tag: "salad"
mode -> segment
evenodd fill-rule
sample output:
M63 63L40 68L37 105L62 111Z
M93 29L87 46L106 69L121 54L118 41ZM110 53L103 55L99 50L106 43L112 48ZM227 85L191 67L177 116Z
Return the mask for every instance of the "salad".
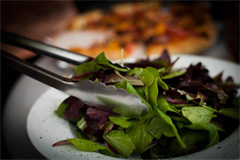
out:
M126 158L133 154L140 154L142 158L170 158L188 154L203 150L216 144L228 136L236 129L239 124L239 95L237 98L237 90L239 87L230 76L225 80L222 79L222 72L214 77L210 77L206 68L200 63L191 65L187 68L175 69L172 68L178 59L172 62L166 49L160 57L152 61L148 59L140 60L133 64L124 64L125 67L109 62L102 52L94 61L85 63L75 67L72 79L80 81L86 79L90 79L94 82L101 82L113 85L117 88L123 88L130 94L137 94L145 104L149 107L149 111L147 115L136 117L126 117L110 112L103 111L85 104L77 98L71 96L62 102L55 112L56 114L77 126L77 137L59 141L53 144L54 147L68 143L72 144L82 151L95 152L99 152L105 155L116 157L121 156Z

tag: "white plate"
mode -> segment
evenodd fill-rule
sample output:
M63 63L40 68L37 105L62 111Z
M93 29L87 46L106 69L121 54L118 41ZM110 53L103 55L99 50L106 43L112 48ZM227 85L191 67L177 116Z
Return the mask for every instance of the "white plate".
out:
M57 116L54 112L58 107L63 100L69 96L57 90L53 89L49 89L40 97L32 107L29 113L27 121L27 130L31 141L38 151L44 156L49 159L79 159L83 160L99 158L108 160L116 158L105 156L101 154L93 152L85 152L77 150L74 146L68 145L64 145L56 147L51 147L55 142L69 138L76 137L75 131L75 127L65 120ZM234 78L235 82L240 83L240 66L236 64L221 60L217 59L198 56L180 56L180 60L176 63L175 68L182 67L187 67L191 63L202 62L210 72L210 75L213 76L217 74L222 71L224 71L223 77L225 78L230 75ZM239 136L239 126L238 129L232 134L227 138L223 141L203 151L197 152L197 153L181 157L181 159L191 158L210 159L217 158L226 159L235 158L239 158L239 145L240 141ZM177 56L172 56L174 60Z

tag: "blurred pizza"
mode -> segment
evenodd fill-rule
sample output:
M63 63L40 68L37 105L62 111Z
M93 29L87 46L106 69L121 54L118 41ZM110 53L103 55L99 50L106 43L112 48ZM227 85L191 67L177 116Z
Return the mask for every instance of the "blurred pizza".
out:
M161 3L157 1L151 1L149 2L126 2L115 5L105 11L101 10L93 10L80 15L73 20L69 25L69 30L87 31L96 32L108 32L108 37L103 41L99 42L95 42L90 46L86 48L75 46L71 47L70 50L89 55L94 57L104 50L107 57L113 60L120 58L120 51L123 47L125 55L125 58L130 57L134 49L140 45L144 46L146 55L160 54L163 49L168 49L171 54L197 54L207 49L215 42L216 36L216 28L214 23L211 18L208 8L199 2L195 5L188 3L182 3L172 4L168 9L161 7Z

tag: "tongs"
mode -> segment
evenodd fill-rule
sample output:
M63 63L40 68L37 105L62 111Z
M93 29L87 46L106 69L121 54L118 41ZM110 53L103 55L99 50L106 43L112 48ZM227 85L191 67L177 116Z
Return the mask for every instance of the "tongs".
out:
M121 89L117 89L112 85L106 85L101 82L94 83L93 81L89 80L85 80L73 82L68 78L63 77L53 73L34 64L25 61L1 49L1 55L3 62L13 68L33 78L70 95L78 98L87 105L92 106L105 111L113 112L120 115L128 117L135 117L142 116L147 114L149 110L148 106L141 101L140 97L134 94L128 94L127 90ZM70 63L74 65L78 65L85 62L93 60L93 58L77 53L57 47L53 46L21 36L4 31L1 31L1 42L26 49L27 49L37 54L48 56L57 59Z

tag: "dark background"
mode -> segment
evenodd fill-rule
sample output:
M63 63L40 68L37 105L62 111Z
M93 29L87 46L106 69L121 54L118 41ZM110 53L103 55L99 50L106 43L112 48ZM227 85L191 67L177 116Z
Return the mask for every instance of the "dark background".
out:
M89 1L91 2L83 1L68 1L64 2L40 1L1 1L1 29L16 33L21 34L34 39L38 40L42 40L46 36L54 36L59 33L63 30L67 21L71 19L72 16L78 12L84 12L96 8L100 8L107 9L110 5L118 3L117 1ZM234 58L231 60L239 63L239 1L207 1L211 6L211 13L215 21L222 23L224 27L223 33L224 37L227 41L227 46L229 51ZM4 108L4 105L11 90L14 84L21 74L14 70L1 64L1 119ZM4 140L1 133L1 159L11 159L11 155L10 155L5 147ZM15 48L10 48L1 44L1 48L3 48L14 54L19 55L24 55L29 52ZM40 56L33 57L34 54L30 54L30 56L26 57L22 56L30 62L35 62ZM174 3L174 1L163 2L163 5L169 5L170 3Z

